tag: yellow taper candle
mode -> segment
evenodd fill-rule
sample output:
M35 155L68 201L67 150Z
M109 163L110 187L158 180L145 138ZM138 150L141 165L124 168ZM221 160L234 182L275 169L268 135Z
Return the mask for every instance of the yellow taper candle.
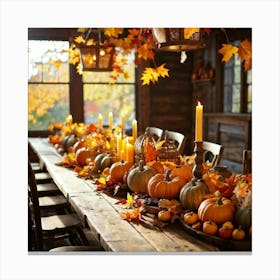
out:
M101 130L103 127L103 118L102 114L99 114L98 117L98 125Z
M198 104L196 107L196 118L195 135L195 141L198 142L202 142L203 136L203 107L199 101Z
M109 112L109 128L112 129L113 127L113 113L111 112Z
M126 144L126 161L132 163L134 163L134 145L128 142Z
M132 125L132 136L134 141L134 143L137 138L137 121L135 120L133 120Z

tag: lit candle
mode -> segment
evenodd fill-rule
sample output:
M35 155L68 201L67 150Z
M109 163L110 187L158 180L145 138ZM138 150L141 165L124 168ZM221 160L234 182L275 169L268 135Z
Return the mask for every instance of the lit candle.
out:
M99 114L98 117L98 125L101 130L103 127L103 118L102 114Z
M127 160L126 157L127 153L126 155L126 146L127 140L128 139L124 138L122 140L122 150L121 154L123 151L123 158L122 159L126 161Z
M128 142L126 144L126 161L132 163L134 163L134 145Z
M113 113L111 112L109 112L109 128L112 129L113 125Z
M125 116L123 112L121 115L121 129L124 133L125 129Z
M132 136L134 141L134 143L137 138L137 121L135 120L133 120L132 125Z
M203 128L203 107L199 101L198 104L196 107L196 118L195 135L195 141L198 142L202 142Z

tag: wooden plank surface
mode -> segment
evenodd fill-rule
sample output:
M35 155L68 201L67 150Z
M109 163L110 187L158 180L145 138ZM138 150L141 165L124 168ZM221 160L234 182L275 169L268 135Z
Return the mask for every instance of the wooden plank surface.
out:
M88 225L92 232L106 251L121 252L170 252L217 251L216 247L197 240L184 231L179 223L161 225L152 215L142 215L140 222L135 223L126 221L121 218L121 213L128 210L121 204L116 204L120 197L96 191L96 187L92 180L87 180L77 177L76 173L71 169L56 165L62 158L50 144L44 139L30 139L30 143L40 158L45 164L48 171L57 185L68 200L81 219Z

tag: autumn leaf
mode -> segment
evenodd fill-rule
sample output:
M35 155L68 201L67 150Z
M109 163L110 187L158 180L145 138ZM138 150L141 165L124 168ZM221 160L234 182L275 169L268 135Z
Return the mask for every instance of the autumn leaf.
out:
M184 28L184 39L190 39L193 34L197 32L199 32L200 28Z
M122 213L121 214L122 219L129 221L138 221L141 217L141 213L140 208L137 208L132 211L126 211Z
M122 34L123 30L123 28L105 28L104 30L104 34L109 37L118 37L119 34Z
M167 76L168 78L169 76L168 71L170 70L166 68L165 69L165 64L164 64L160 65L160 66L156 68L156 70L160 77L164 77L163 78Z
M240 44L238 52L238 54L242 62L244 61L244 68L246 72L252 68L252 43L247 40L243 40Z
M138 58L143 58L145 60L153 59L154 57L154 53L152 49L152 45L149 43L145 43L141 45L140 45L137 50L138 56Z
M217 51L223 55L222 61L227 63L231 58L234 54L238 52L238 48L230 44L224 44L223 43L222 48L221 48Z
M82 36L77 36L76 38L75 36L74 42L78 44L85 43L85 42Z
M163 64L156 68L147 67L142 74L141 81L142 79L142 85L149 85L151 81L152 82L155 83L157 82L159 77L169 77L168 71L170 70L166 68L165 69L165 64Z
M126 201L125 208L132 208L134 201L133 196L128 193L127 192L127 197Z
M145 154L146 162L152 161L156 159L158 152L155 146L154 146L149 143L147 143L146 146Z

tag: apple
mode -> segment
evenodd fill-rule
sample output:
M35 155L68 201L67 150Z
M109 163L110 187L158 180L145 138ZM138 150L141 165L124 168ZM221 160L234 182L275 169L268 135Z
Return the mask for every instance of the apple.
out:
M220 227L218 231L218 235L222 238L226 239L230 239L232 236L233 228L230 228L226 226L221 226L223 227Z

